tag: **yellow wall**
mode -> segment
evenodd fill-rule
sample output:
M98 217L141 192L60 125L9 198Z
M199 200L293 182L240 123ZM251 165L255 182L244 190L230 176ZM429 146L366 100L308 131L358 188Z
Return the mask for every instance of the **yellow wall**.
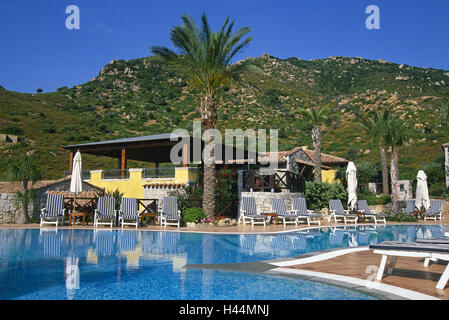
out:
M91 176L90 183L95 186L112 192L117 189L124 194L124 197L143 198L144 189L144 185L149 183L172 184L183 184L197 179L197 171L192 168L184 168L180 167L175 169L175 178L143 179L142 177L143 169L129 169L129 179L102 179L102 170L91 171Z
M337 179L335 177L337 170L330 169L332 170L322 170L322 182L332 183L337 182Z

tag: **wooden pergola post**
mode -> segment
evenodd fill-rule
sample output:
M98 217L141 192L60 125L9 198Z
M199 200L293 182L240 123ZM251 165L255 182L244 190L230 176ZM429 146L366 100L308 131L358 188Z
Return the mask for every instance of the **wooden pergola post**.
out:
M123 179L125 178L126 162L126 148L123 147L121 150L120 164L120 168L121 172L120 173L121 179Z
M69 160L69 171L71 174L73 167L73 151L70 151Z
M183 160L183 167L188 167L189 165L189 144L185 143L183 146L183 150L182 154Z

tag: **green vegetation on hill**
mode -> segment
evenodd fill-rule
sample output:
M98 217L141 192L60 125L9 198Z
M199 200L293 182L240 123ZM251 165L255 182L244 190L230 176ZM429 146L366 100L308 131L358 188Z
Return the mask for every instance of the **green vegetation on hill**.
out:
M418 134L411 144L403 148L400 159L401 178L413 178L420 167L431 162L438 154L442 153L441 144L449 141L449 131L437 122L436 109L449 94L449 72L442 70L419 68L382 61L374 61L361 58L334 57L307 61L296 58L280 59L266 54L258 58L250 58L237 63L244 63L249 59L262 68L264 73L247 73L242 84L225 87L220 93L221 107L218 111L219 128L246 128L279 128L280 150L311 144L310 126L299 118L299 109L316 107L328 107L331 113L323 133L323 151L345 157L349 149L357 156L356 161L378 162L379 156L377 149L372 147L355 124L370 111L388 106L395 113L415 127ZM55 92L32 94L17 93L0 88L0 133L18 134L22 140L17 144L5 144L0 142L0 179L5 172L9 161L19 158L23 153L32 153L42 168L46 179L59 178L68 167L68 154L59 148L63 145L168 132L176 128L192 129L192 120L199 120L200 116L197 110L199 103L194 92L187 87L187 83L176 72L154 57L112 61L102 69L97 77L84 84L70 88L62 87ZM112 168L117 167L117 160L84 155L83 169ZM130 162L129 167L142 164Z

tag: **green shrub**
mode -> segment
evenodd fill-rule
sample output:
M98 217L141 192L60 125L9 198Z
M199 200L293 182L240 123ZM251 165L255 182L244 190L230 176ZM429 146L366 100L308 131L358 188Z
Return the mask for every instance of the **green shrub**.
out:
M305 195L308 206L308 208L312 210L326 208L328 207L330 199L340 199L344 205L346 205L348 197L347 191L344 188L340 183L325 183L311 182L307 181L305 188Z
M120 206L122 198L124 195L123 191L122 193L118 188L114 191L109 191L111 190L106 191L105 189L100 189L102 190L98 192L98 196L101 197L114 197L115 201L115 209L118 210L120 209Z
M203 191L203 187L198 184L193 186L188 186L183 189L169 192L168 196L173 196L177 197L178 201L178 208L182 213L188 208L194 208L202 205Z
M389 195L383 195L379 196L376 200L376 204L380 205L384 205L390 203L391 203L391 196Z
M206 215L203 209L201 208L187 208L183 213L183 221L184 223L191 222L197 222L202 219L206 219Z
M406 213L400 212L387 211L385 214L386 221L401 222L416 222L419 220L414 216L412 216Z
M369 206L370 205L376 205L377 203L377 199L375 195L371 193L366 193L362 194L358 194L357 197L358 200L366 200Z

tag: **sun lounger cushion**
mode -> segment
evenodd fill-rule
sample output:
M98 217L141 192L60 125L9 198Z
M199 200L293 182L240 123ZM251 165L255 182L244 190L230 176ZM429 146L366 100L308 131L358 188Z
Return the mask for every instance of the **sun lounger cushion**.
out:
M335 212L335 215L340 216L344 216L353 217L358 215L353 215L346 213L341 202L341 200L337 199L331 199L330 201L329 199L329 204L330 210Z
M431 252L435 252L440 253L449 254L449 246L443 244L421 243L411 243L392 241L385 241L378 244L372 244L368 247L371 249L387 250L408 251Z
M137 219L139 216L137 209L137 199L135 198L123 198L122 197L121 202L120 210L123 218L128 219Z
M285 204L284 199L278 198L274 198L272 199L271 200L271 207L274 212L279 216L289 217L296 218L296 216L295 214L291 214L288 212L287 212Z
M247 217L249 216L255 218L265 218L265 216L258 214L255 199L252 197L242 197L242 204L241 208L245 211L245 214L243 214Z
M63 214L64 204L64 196L62 195L52 194L48 194L47 196L46 207L42 214L40 215L43 217L57 217L62 215Z
M322 216L321 214L309 213L307 210L307 206L306 199L302 197L298 198L293 198L291 199L292 203L292 209L295 210L298 215L304 215L308 216L312 218L321 218Z
M436 237L432 238L425 238L417 239L416 242L419 243L437 244L442 244L449 245L449 238L445 237Z
M440 200L430 200L430 208L424 214L428 216L437 215L438 215L441 213L442 209L442 201Z

